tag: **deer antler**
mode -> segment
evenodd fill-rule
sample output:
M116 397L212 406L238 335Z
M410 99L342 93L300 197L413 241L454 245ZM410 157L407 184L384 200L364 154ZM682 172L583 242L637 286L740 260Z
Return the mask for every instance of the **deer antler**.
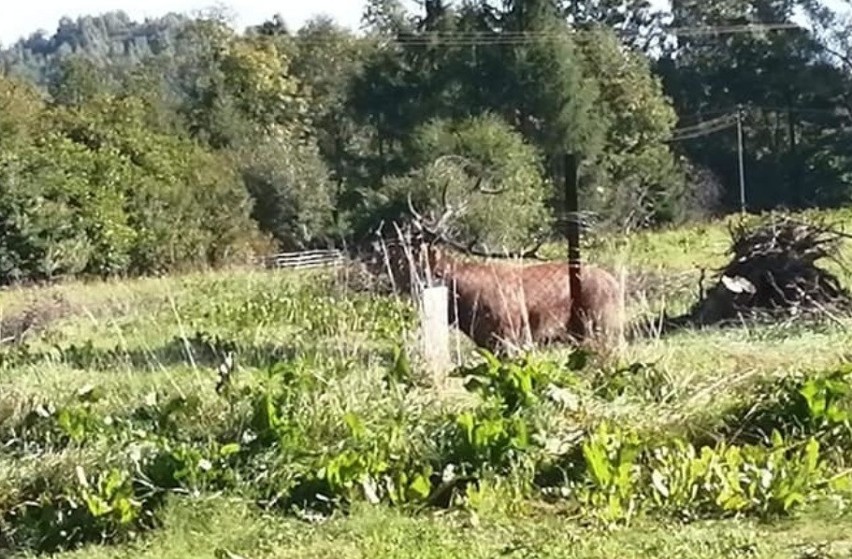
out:
M483 194L491 195L495 195L503 193L506 189L503 187L488 189L481 186L483 180L483 176L479 176L473 187L470 189L470 193L479 192Z
M480 164L469 158L456 154L447 154L436 158L431 167L436 168L445 161L453 161L459 163L462 168L466 171L469 176L476 176L477 180L473 186L469 191L469 193L479 192L485 194L499 194L505 191L505 188L495 188L491 189L483 188L481 185L486 174L484 167Z
M474 248L478 240L473 241L468 247L464 248L457 243L453 245L460 250L472 255L488 258L502 259L509 258L531 259L544 260L538 254L546 239L539 239L533 244L518 251L513 251L497 252L479 249Z
M544 244L544 239L539 240L533 245L518 252L508 252L500 253L476 248L481 239L476 238L466 245L447 237L446 230L451 217L463 214L469 204L469 199L465 199L462 203L455 207L451 206L447 201L447 196L450 180L446 180L440 194L442 210L440 217L429 222L423 218L422 214L415 209L410 192L407 197L409 211L414 218L417 226L438 241L464 253L487 258L529 258L540 259L537 253ZM499 194L507 190L503 187L490 189L482 187L483 176L479 175L472 187L468 189L469 193L479 192L483 194L492 195ZM462 158L458 156L444 156L435 162L454 157Z
M467 204L462 204L461 208L453 208L447 202L447 193L450 182L448 179L442 189L440 198L443 210L441 216L436 220L433 219L431 224L415 209L411 196L411 192L408 193L407 199L409 210L414 218L417 226L423 230L438 238L443 238L443 232L452 216L461 213Z

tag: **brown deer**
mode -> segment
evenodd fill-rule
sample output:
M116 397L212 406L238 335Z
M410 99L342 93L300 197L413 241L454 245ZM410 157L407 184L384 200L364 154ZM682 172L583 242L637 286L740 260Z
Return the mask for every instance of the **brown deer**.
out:
M446 186L442 196L444 207L443 215L438 220L428 220L415 210L409 197L409 207L413 220L405 230L396 227L401 241L387 243L384 262L396 286L410 292L419 278L436 279L447 286L450 292L449 320L478 346L499 354L531 343L539 346L554 343L578 343L603 338L604 342L620 344L624 339L624 320L622 291L618 282L609 272L595 266L583 266L579 273L581 298L576 301L572 298L568 262L543 261L530 264L505 259L512 254L501 254L475 249L475 243L464 245L448 237L445 230L451 217L459 212L446 205ZM460 254L487 257L488 261L468 261L443 248L447 246ZM513 256L535 257L540 245Z

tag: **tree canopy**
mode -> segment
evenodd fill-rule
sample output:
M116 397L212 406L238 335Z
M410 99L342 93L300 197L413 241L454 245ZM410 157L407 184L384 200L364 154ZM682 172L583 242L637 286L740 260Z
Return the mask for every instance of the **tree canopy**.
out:
M364 31L348 29L322 16L294 30L280 14L238 32L215 12L193 18L171 14L137 23L121 12L59 21L53 35L33 34L0 51L0 282L80 274L147 274L245 259L256 251L327 246L359 239L383 220L404 213L409 193L426 207L436 207L444 184L457 196L470 197L469 212L456 227L459 236L513 249L555 231L561 216L562 155L569 151L581 156L581 203L605 227L650 227L737 209L740 203L736 114L742 118L747 207L751 210L846 205L852 196L852 159L848 152L852 119L852 20L815 0L673 0L670 11L654 12L648 0L427 1L413 12L396 0L370 0L364 12ZM470 189L481 179L497 189L487 194ZM767 30L742 27L754 23L772 24Z

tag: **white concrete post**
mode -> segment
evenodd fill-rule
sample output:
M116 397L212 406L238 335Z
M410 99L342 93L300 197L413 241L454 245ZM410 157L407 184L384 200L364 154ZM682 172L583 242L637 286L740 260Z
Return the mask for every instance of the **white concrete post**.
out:
M425 287L421 294L421 348L427 364L433 374L443 374L451 367L451 359L449 337L448 304L448 289L444 286Z

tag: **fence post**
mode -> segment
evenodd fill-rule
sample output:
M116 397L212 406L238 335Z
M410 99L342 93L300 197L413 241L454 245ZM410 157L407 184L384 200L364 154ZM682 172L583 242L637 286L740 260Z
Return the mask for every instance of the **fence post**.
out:
M582 332L582 321L578 311L579 302L582 297L582 290L580 278L581 272L580 239L579 208L578 195L579 161L576 153L564 153L564 184L566 231L568 247L569 283L571 297L570 330L580 336Z
M440 375L446 372L451 364L448 311L448 288L444 286L428 286L423 289L420 296L421 326L421 348L426 364L432 375Z

